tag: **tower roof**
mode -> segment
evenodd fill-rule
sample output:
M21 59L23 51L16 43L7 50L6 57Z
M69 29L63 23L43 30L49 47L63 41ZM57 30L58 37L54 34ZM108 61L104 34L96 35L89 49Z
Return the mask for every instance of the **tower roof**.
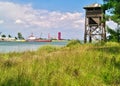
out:
M84 9L89 8L96 8L101 7L101 4L95 3L94 4L88 5L84 7Z

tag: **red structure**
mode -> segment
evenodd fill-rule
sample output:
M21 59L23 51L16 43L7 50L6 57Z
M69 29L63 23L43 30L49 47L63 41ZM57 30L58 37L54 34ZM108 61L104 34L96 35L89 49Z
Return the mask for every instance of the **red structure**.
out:
M58 32L58 40L61 40L61 32Z

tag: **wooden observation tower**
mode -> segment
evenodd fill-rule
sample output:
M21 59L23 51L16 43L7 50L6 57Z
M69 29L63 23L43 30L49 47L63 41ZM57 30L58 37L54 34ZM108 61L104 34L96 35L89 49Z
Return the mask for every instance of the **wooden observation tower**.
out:
M91 43L93 41L98 41L102 40L105 41L106 39L106 34L105 25L105 21L103 21L104 15L105 12L103 11L100 4L91 4L93 5L89 5L83 8L86 10L85 23L85 28L84 39L84 43L89 42Z

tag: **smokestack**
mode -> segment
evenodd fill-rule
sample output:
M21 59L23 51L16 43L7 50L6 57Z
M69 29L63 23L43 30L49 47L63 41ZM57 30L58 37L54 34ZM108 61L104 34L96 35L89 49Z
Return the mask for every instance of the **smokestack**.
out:
M61 40L61 32L58 32L58 40Z

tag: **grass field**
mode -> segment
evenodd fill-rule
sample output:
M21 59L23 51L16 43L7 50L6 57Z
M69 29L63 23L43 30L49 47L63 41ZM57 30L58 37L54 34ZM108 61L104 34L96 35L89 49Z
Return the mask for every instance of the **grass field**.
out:
M16 53L16 52L4 54L0 53L0 86L119 86L120 84L120 46L119 44L114 42L91 44L82 44L78 42L80 41L71 41L69 44L64 47L61 48L52 46L44 46L36 51L29 51L21 53Z

